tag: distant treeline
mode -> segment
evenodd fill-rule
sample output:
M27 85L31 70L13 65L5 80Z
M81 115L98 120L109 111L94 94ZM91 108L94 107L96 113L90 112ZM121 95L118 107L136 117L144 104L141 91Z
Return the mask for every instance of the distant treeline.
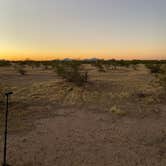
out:
M19 61L14 61L0 60L0 67L5 66L9 66L13 64L26 65L37 67L38 67L42 65L47 66L55 66L55 65L60 63L69 64L73 63L82 64L100 64L122 66L127 66L141 64L166 64L166 60L117 60L113 59L109 60L98 59L80 60L72 60L69 59L65 60L56 60L38 61L29 60Z
M111 70L113 71L122 67L131 68L135 70L139 69L138 68L138 64L144 64L151 74L155 75L160 84L161 85L166 89L166 60L117 60L113 59L109 60L96 59L86 60L76 60L67 59L63 60L59 60L41 61L23 60L25 61L12 61L0 60L0 67L8 66L12 66L20 75L27 75L27 68L25 67L31 67L29 68L35 69L39 67L43 70L51 69L57 73L57 75L69 82L71 82L78 86L83 86L88 83L89 77L88 69L84 68L84 64L89 64L92 66L96 67L96 69L100 72L106 72Z

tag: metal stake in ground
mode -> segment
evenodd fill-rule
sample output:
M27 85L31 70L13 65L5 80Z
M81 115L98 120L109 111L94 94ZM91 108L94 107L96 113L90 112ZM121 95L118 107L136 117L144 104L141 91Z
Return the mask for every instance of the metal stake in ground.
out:
M6 106L5 119L5 123L4 138L4 151L3 162L3 166L8 166L6 162L6 159L7 155L6 157L7 147L7 138L8 124L8 115L9 101L9 96L13 94L13 92L7 92L6 94L5 92L6 100Z

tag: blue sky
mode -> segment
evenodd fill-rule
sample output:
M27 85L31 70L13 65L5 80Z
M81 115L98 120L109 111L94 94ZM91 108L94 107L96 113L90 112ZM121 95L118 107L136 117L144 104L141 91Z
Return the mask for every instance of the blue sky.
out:
M166 1L164 0L0 0L0 54L1 52L0 58L7 57L18 56L22 55L27 56L32 56L40 58L41 55L49 58L49 54L56 57L67 56L73 56L77 58L89 56L98 56L106 58L157 58L166 59Z

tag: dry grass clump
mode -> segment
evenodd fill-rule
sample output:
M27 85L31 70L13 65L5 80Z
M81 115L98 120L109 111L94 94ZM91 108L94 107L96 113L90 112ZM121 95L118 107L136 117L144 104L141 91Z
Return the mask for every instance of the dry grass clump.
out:
M149 104L156 103L160 101L159 95L160 95L162 91L162 87L161 87L157 85L158 86L154 85L156 86L152 85L151 86L149 85L145 85L147 86L143 86L137 89L135 93L136 97L140 100L139 101L145 102L143 103Z
M64 80L59 80L55 81L51 81L40 83L33 83L32 85L22 88L17 87L13 87L14 94L12 99L15 103L19 103L20 105L38 103L43 102L41 103L52 104L73 105L81 106L82 105L90 107L93 106L97 108L105 109L106 106L114 95L109 95L109 93L99 91L98 89L92 89L88 83L88 85L84 87L80 86L76 86L72 83L68 83L63 81Z
M128 113L127 112L119 108L115 105L113 106L109 109L109 112L113 113L117 115L124 116Z
M92 95L93 92L86 90L87 89L81 86L76 86L72 84L74 83L68 83L61 80L57 81L50 81L42 83L35 83L30 86L23 88L17 88L14 90L15 94L14 92L15 97L12 99L16 102L18 102L21 104L27 104L31 103L31 104L40 102L48 104L53 104L72 105L79 105L85 102L91 101Z
M14 91L15 96L13 99L16 103L17 101L20 103L33 103L44 102L42 101L49 103L58 103L66 105L81 104L83 103L81 102L86 102L94 100L93 97L93 92L91 91L86 90L86 88L80 86L76 86L71 83L69 83L62 81L58 80L60 81L51 81L42 83L32 84L31 86L23 88L16 88Z
M128 98L130 96L129 92L125 91L122 91L122 92L118 94L118 97L122 99L124 98Z

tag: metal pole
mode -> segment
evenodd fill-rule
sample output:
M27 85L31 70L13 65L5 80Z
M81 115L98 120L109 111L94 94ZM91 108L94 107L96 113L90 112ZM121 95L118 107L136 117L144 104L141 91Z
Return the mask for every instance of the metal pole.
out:
M8 107L9 103L9 95L14 94L11 92L7 92L9 93L5 93L6 99L6 106L5 119L5 123L4 138L4 151L3 162L3 166L7 166L6 159L7 145L7 139L8 125L8 109L9 105Z

